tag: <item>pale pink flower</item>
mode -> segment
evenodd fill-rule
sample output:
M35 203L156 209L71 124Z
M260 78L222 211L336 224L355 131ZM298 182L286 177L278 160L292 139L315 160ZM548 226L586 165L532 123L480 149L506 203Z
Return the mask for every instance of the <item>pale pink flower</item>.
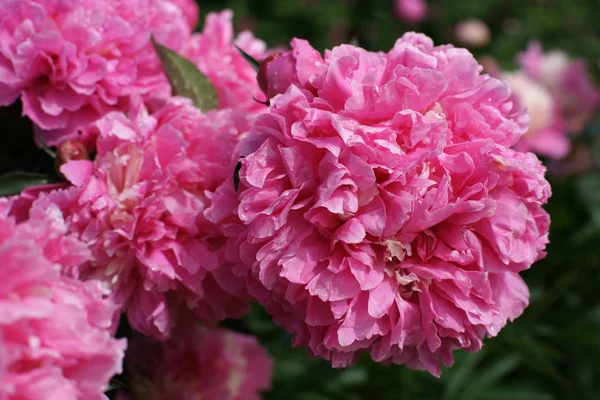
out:
M530 78L523 71L502 74L502 78L508 85L514 93L516 102L526 109L530 119L529 129L516 146L521 151L533 151L538 154L557 159L565 158L571 149L571 145L565 129L565 124L555 99L545 87Z
M528 49L518 56L518 62L528 77L546 88L554 98L558 106L558 111L566 123L566 128L570 133L577 134L589 123L594 114L600 110L600 89L595 86L588 74L585 59L572 59L565 53L559 50L553 50L544 54L540 42L530 42Z
M462 21L456 26L454 34L459 43L467 46L478 47L482 47L488 44L491 37L491 33L489 27L482 21L478 19L469 19Z
M255 70L242 56L236 48L234 44L256 59L260 60L268 56L266 45L263 41L256 39L250 31L243 31L235 39L232 22L233 14L229 9L218 13L211 13L207 15L203 31L194 35L182 51L183 55L195 64L210 80L218 92L218 109L234 108L258 113L266 108L256 100L264 100L257 83Z
M202 213L211 203L214 190L226 179L232 180L232 173L228 168L231 155L239 136L249 128L246 113L231 110L217 111L203 114L186 99L173 98L161 109L151 115L139 104L126 115L119 113L110 113L95 123L91 135L98 135L95 161L73 160L63 165L60 170L75 187L54 192L36 201L40 208L46 203L59 205L64 211L70 231L75 232L92 250L92 260L66 272L81 279L99 279L111 286L111 298L124 308L133 327L143 333L158 338L168 337L179 306L189 307L203 322L214 323L226 317L240 317L246 312L248 303L243 297L244 282L237 282L220 254L224 240L217 226L206 220Z
M427 4L425 0L395 0L395 11L397 16L402 20L408 23L412 24L416 24L420 22L426 18L427 14Z
M27 221L17 224L14 218L8 216L10 207L14 206L16 199L5 200L1 202L3 211L0 220L0 257L2 263L0 273L0 398L8 400L19 399L78 400L105 399L104 392L111 377L120 371L126 342L112 338L109 329L115 306L103 298L107 291L97 282L80 282L60 275L61 268L75 267L89 259L89 252L84 244L68 233L60 210L56 205L33 210Z
M8 105L21 98L24 113L42 130L46 144L54 145L75 137L78 130L110 111L129 109L129 95L142 94L148 100L164 99L170 95L170 87L150 40L151 34L161 43L178 50L180 45L189 39L191 32L182 10L169 0L63 0L7 0L0 3L0 42L0 106Z
M453 349L480 350L484 336L495 336L504 325L520 315L528 303L528 288L518 274L543 256L548 237L549 217L542 207L551 193L544 175L545 169L534 155L511 149L527 129L527 116L512 103L506 84L485 74L468 51L450 46L435 46L427 36L407 32L389 53L375 53L344 44L327 52L317 68L306 77L293 76L287 92L273 97L267 113L258 116L248 136L239 143L235 157L242 157L237 191L228 180L217 191L206 217L219 224L229 238L226 257L238 265L236 273L246 268L249 292L282 326L295 335L294 344L307 346L312 354L329 359L336 368L354 363L361 352L368 352L375 361L398 363L440 374L440 363L451 365Z
M222 329L211 329L188 323L185 327L179 327L169 341L161 343L140 335L134 335L127 353L125 367L129 378L130 400L165 400L170 399L191 400L195 399L212 400L258 400L262 398L260 391L269 390L273 363L267 352L254 337Z

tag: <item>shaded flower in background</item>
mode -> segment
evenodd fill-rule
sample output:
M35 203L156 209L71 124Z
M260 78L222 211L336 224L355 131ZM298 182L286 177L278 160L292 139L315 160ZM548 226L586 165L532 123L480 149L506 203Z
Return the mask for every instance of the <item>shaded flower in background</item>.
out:
M561 159L567 156L571 148L571 144L566 130L565 123L555 98L545 87L530 78L521 71L501 74L501 78L508 84L514 94L514 102L526 109L531 121L528 130L515 147L522 151L532 151L538 154L557 159Z
M396 14L399 18L405 22L412 24L416 24L422 21L426 18L427 14L427 4L425 0L395 0L395 10Z
M468 19L461 22L456 26L454 34L457 41L463 45L473 47L481 47L485 46L490 42L491 34L489 27L482 21L478 19Z
M0 275L0 397L7 400L28 399L46 399L51 400L78 399L82 400L105 399L104 392L112 375L121 372L121 363L126 345L125 339L118 340L112 339L109 329L116 306L103 298L107 290L98 282L80 282L60 275L61 268L73 267L86 261L90 255L85 245L68 233L61 213L57 206L32 210L28 220L17 224L16 219L8 216L16 201L3 199L0 203L0 257L2 264Z
M90 128L98 136L96 160L74 160L62 165L61 171L74 186L42 196L33 206L42 207L46 204L56 204L63 210L70 232L76 233L92 250L92 260L67 270L68 274L84 280L95 279L106 282L111 288L111 298L126 311L131 325L140 332L161 339L168 337L179 307L192 309L203 322L214 323L226 317L240 317L246 312L248 304L243 298L243 282L236 282L227 271L218 251L224 241L217 227L204 218L203 212L211 203L213 192L222 181L231 176L228 169L230 157L239 136L249 128L245 112L231 110L202 113L186 99L173 98L162 108L150 116L140 102L126 115L117 112L109 113Z
M249 291L282 326L295 335L294 344L307 346L312 354L329 359L336 368L353 364L361 352L368 352L375 361L399 363L440 375L440 362L451 366L453 349L480 350L484 336L495 336L507 322L519 316L528 303L529 292L519 273L544 256L550 218L542 208L551 193L544 176L545 169L534 155L511 149L527 129L527 118L511 101L508 86L493 77L480 74L481 68L468 51L450 46L436 46L424 35L409 33L400 38L389 53L373 53L348 45L339 46L321 56L305 41L293 40L293 51L274 60L288 60L265 71L265 92L270 93L272 83L293 82L284 94L272 98L269 112L258 116L248 136L239 145L237 155L242 156L238 192L228 180L216 193L207 216L222 227L229 239L226 256L250 272Z
M543 85L553 95L558 103L560 111L567 123L567 128L570 133L577 134L589 123L594 114L600 111L600 90L593 83L587 71L586 60L578 59L573 60L565 53L559 50L553 50L547 53L543 53L540 42L530 42L528 49L517 57L519 64L527 76Z
M521 151L532 151L549 158L563 160L571 152L571 142L570 135L578 136L600 107L600 90L596 88L587 72L584 60L571 60L564 52L555 50L543 55L539 42L532 42L526 52L520 54L516 59L521 69L513 72L501 72L493 60L488 61L490 65L490 73L506 81L514 94L514 101L526 109L530 119L529 129L516 146Z
M215 400L261 400L260 392L269 389L272 372L272 361L266 351L254 337L222 329L211 329L188 323L183 328L180 324L170 341L161 343L137 334L131 339L126 359L126 371L130 377L129 383L130 391L129 396L122 392L120 399L143 400L192 399Z
M261 60L267 57L268 53L264 42L255 38L251 32L243 31L235 39L232 22L233 14L229 9L218 13L211 13L207 15L203 31L194 35L182 50L182 54L196 65L200 71L208 77L218 92L218 109L232 108L254 112L259 112L265 110L265 106L257 101L262 96L256 80L256 72L235 47L234 44L256 59Z
M112 110L128 110L131 94L143 94L147 100L166 99L170 94L170 87L150 41L151 34L161 43L176 50L191 36L191 30L183 11L168 0L99 1L93 0L34 0L30 1L8 0L0 3L0 36L3 45L0 49L0 106L8 105L21 98L24 114L44 131L46 145L55 145L75 137L78 130Z

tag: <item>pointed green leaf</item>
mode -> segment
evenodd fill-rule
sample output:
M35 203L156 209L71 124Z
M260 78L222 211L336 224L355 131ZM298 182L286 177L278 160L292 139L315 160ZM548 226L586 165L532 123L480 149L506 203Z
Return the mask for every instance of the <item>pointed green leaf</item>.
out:
M0 196L7 196L17 194L27 187L37 185L47 184L52 181L49 176L41 174L21 172L12 172L0 176Z
M170 82L175 95L185 97L191 99L196 107L205 112L216 108L218 100L216 90L208 78L190 61L173 51L164 46L159 44L152 39L154 47L160 59L166 74Z
M42 150L52 158L55 159L57 155L55 151L51 149L47 146L43 137L43 135L39 135L39 141L42 147Z
M108 388L105 391L105 393L119 389L128 388L128 386L126 384L115 378L112 378L109 382Z
M248 61L255 71L258 72L260 67L260 62L236 45L234 43L234 45L238 51L243 57L246 61Z

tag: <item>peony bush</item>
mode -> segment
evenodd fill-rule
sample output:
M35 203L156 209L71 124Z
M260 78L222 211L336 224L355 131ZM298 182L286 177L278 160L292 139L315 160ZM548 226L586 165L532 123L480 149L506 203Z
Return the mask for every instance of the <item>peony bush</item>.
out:
M594 352L596 274L593 241L598 231L598 115L600 96L592 66L559 48L544 53L541 42L528 37L529 47L514 57L515 71L486 53L501 54L503 39L524 34L518 19L491 20L486 0L468 14L460 4L453 11L439 1L410 0L383 4L305 2L302 7L315 11L307 22L296 3L289 26L284 22L292 0L241 8L234 22L234 12L191 0L7 0L0 2L0 141L0 367L0 399L243 400L296 396L301 399L366 398L500 398L508 393L487 386L516 378L518 398L555 398L546 388L518 380L532 371L561 381L561 396L583 398L593 379L573 385L583 390L575 396L559 371L582 367L581 378L595 376L585 363L558 364L561 356ZM387 45L378 45L378 23L395 25ZM329 32L327 50L313 35L324 22ZM257 24L252 13L271 15L271 24ZM284 31L286 41L265 42L257 37L275 38ZM286 47L291 27L300 31ZM557 243L571 250L555 256ZM403 29L418 26L431 36ZM455 40L473 51L443 43ZM577 318L563 310L582 311ZM559 307L568 318L552 312Z

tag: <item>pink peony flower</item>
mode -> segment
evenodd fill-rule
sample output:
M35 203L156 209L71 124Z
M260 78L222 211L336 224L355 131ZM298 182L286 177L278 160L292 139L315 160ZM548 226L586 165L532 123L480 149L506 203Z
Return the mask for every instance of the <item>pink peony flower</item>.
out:
M502 75L502 79L506 82L513 92L515 101L525 108L530 118L530 123L528 131L517 144L516 148L522 151L533 151L542 155L557 159L561 159L567 156L571 148L570 142L565 129L565 124L554 98L544 86L531 79L521 71L520 72L506 73Z
M140 335L134 335L126 359L126 371L130 378L129 383L131 400L160 400L173 399L190 400L194 399L213 400L258 400L262 398L259 392L269 389L272 372L272 361L265 349L261 347L256 338L222 329L211 329L187 323L185 327L179 328L169 341L161 343Z
M490 42L491 34L489 27L482 21L478 19L467 19L458 24L455 29L455 36L458 42L467 46L482 47L486 45Z
M74 160L62 165L61 171L75 187L55 191L37 200L33 207L42 207L46 204L57 204L64 211L70 232L75 232L92 249L92 260L69 269L67 273L81 279L96 279L106 282L111 288L111 296L116 303L123 306L133 327L143 333L161 339L168 337L180 304L189 307L203 322L212 323L228 317L241 317L247 310L248 303L244 298L244 282L237 282L220 255L224 240L218 228L203 216L203 212L211 203L214 190L226 179L233 179L228 164L239 135L249 129L246 113L231 110L211 112L204 115L186 99L173 98L162 109L151 115L139 104L126 116L121 113L110 113L95 123L92 135L98 136L95 161Z
M558 111L566 123L566 130L575 134L579 133L590 121L594 114L600 110L600 90L593 83L586 69L585 60L571 60L568 55L559 50L554 50L544 54L540 43L535 41L530 43L528 50L518 56L518 62L528 77L546 88L554 98L558 106Z
M265 43L255 38L251 32L247 31L242 32L234 39L232 20L233 14L229 9L220 13L210 13L206 18L203 31L194 35L182 51L183 55L195 64L211 81L218 93L218 109L234 108L254 112L259 112L265 109L264 105L255 100L261 98L261 93L256 81L256 73L250 64L241 55L234 44L256 59L263 59L268 55Z
M109 0L105 1L87 0L30 0L8 0L0 3L0 39L2 43L0 50L0 106L8 105L21 98L24 114L30 118L43 130L46 144L55 145L75 137L78 130L112 110L128 110L131 94L143 94L147 100L164 99L170 95L170 87L150 41L150 34L154 35L157 41L177 50L182 43L189 39L191 31L182 10L168 0Z
M415 24L419 23L425 19L427 15L427 4L425 0L395 0L395 11L399 19L411 24Z
M313 90L309 80L311 76L319 72L324 61L319 53L305 40L293 38L291 42L292 50L287 52L280 52L273 54L262 62L257 77L258 84L263 92L269 99L278 94L285 93L288 87L293 84L303 88Z
M188 23L189 28L193 31L198 24L199 20L199 9L198 5L195 0L171 0L171 2L176 4L180 8L184 15Z
M0 398L8 400L27 399L47 399L51 400L76 399L86 400L107 398L103 394L111 377L121 371L121 363L125 348L125 341L113 339L108 330L115 307L103 298L105 291L98 282L81 282L60 276L60 267L74 267L89 259L89 252L85 245L68 233L60 211L56 205L32 211L30 219L18 224L8 214L17 199L2 199L0 225L0 258L2 262L0 273Z
M495 336L504 325L520 315L528 303L528 288L518 274L544 256L550 219L542 207L550 195L550 186L544 178L545 169L534 155L510 149L527 129L527 117L511 103L509 90L503 82L484 74L468 50L434 45L426 35L406 33L389 53L373 53L345 44L325 53L324 59L309 76L288 78L306 85L291 85L284 94L273 97L267 113L258 116L248 136L239 145L236 156L242 156L238 190L227 180L217 191L206 217L221 225L228 238L226 257L249 275L249 291L279 323L295 336L294 345L307 345L312 354L329 359L336 368L352 364L361 352L369 352L373 360L401 364L440 375L440 362L451 365L453 349L480 350L484 336Z

